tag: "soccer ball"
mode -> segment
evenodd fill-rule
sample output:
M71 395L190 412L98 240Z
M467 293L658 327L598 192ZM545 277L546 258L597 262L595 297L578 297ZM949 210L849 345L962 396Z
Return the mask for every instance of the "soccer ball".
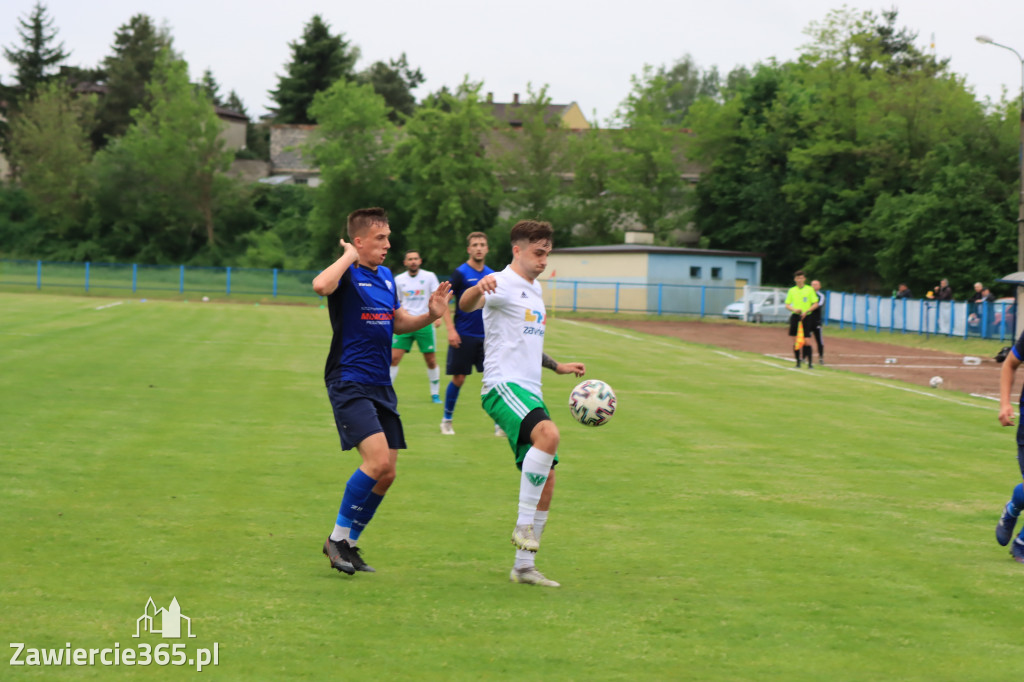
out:
M585 426L599 426L607 423L615 412L616 404L616 397L612 388L604 382L599 380L585 380L572 389L569 399L569 406L572 417Z
M929 382L930 386L934 388L940 388L943 384L943 378L940 376L933 376Z

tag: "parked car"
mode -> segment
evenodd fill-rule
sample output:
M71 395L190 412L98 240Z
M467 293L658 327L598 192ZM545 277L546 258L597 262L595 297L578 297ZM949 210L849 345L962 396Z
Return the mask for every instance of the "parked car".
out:
M775 292L753 291L746 298L738 300L730 304L723 310L722 315L727 318L740 319L756 322L775 322L788 320L790 313L785 307L784 294Z

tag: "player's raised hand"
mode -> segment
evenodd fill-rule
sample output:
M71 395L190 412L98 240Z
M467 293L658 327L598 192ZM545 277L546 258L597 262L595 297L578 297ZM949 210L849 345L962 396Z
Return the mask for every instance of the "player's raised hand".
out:
M428 309L434 319L438 319L442 317L447 309L452 295L451 290L451 285L449 281L445 281L440 283L431 295L428 302Z
M355 248L353 244L349 242L347 242L343 239L339 239L339 243L343 251L343 256L351 253L355 253Z

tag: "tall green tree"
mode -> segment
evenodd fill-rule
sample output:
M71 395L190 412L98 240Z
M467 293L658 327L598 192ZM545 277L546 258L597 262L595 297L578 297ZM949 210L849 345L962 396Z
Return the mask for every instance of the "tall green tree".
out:
M326 90L339 79L355 80L354 66L359 56L359 49L343 38L344 34L334 35L320 14L316 14L306 26L300 40L289 43L292 53L291 61L286 65L286 75L278 77L278 87L269 93L278 106L271 108L277 123L294 124L309 124L315 122L308 111L316 94Z
M454 95L439 94L437 103L421 106L406 124L393 156L395 175L404 186L404 193L398 205L408 214L408 224L404 231L405 247L420 249L426 263L437 269L454 267L465 255L465 236L472 231L486 231L494 226L502 194L494 163L484 153L483 138L498 125L491 113L480 104L479 93L482 84L465 81Z
M866 291L890 291L895 277L919 287L941 276L936 272L925 278L921 254L927 253L935 268L945 267L928 244L938 245L952 234L952 222L934 219L943 211L956 222L966 253L949 247L960 267L980 273L996 270L988 244L997 243L985 222L1004 209L991 180L1012 175L1012 136L1004 136L1003 121L991 118L946 65L912 46L913 34L895 27L895 12L882 15L841 9L808 30L814 40L797 62L761 65L724 104L704 99L695 104L686 122L696 131L695 154L710 167L698 183L696 223L710 246L763 252L767 281L786 283L795 268L807 268L833 286ZM941 193L953 189L963 193L965 210L953 210ZM950 281L971 281L979 275L949 273ZM989 201L988 216L973 207ZM920 244L920 251L911 257L910 243ZM937 173L937 159L950 171Z
M388 62L378 61L359 74L358 81L370 84L376 93L382 97L390 108L389 117L393 123L400 123L406 118L412 115L416 105L415 97L412 91L424 82L425 78L419 68L414 69L409 66L406 54L402 53L399 59Z
M791 272L804 266L811 248L801 240L801 225L781 189L787 180L788 152L804 135L800 122L801 88L792 75L793 65L764 64L758 67L736 96L721 105L708 99L695 103L686 122L697 134L689 153L707 166L697 186L694 221L711 248L760 252L766 254L763 263L765 281L783 283L791 279Z
M665 124L670 125L681 126L689 109L699 97L717 97L720 90L720 78L716 67L704 71L694 60L691 55L686 54L670 67L660 66L656 72L657 78L650 79L645 85L651 88L663 88L666 113Z
M10 145L12 162L19 168L19 181L45 227L38 244L39 254L53 253L58 245L42 243L46 240L65 240L81 227L90 187L88 168L92 153L88 133L96 103L92 97L75 97L66 84L56 81L40 84L12 119Z
M878 271L882 281L890 283L906 282L921 289L931 285L941 277L948 277L955 290L967 291L973 281L993 282L1016 269L1016 232L1007 228L1013 213L1012 201L1006 196L1005 185L991 166L965 160L959 140L951 140L930 151L924 161L918 191L895 194L884 193L878 197L866 222L866 227L886 236L877 255Z
M124 136L98 155L96 160L97 174L101 187L97 194L99 229L108 248L152 262L185 262L203 249L214 249L219 242L214 218L217 206L230 181L223 175L230 163L231 153L225 150L220 136L222 125L211 104L188 80L187 64L166 51L158 61L147 91L149 107L135 109L133 123Z
M153 74L160 56L165 51L172 51L172 39L167 30L156 26L151 18L144 14L136 14L116 31L111 54L104 58L103 67L107 75L107 91L100 101L97 125L92 135L94 146L101 148L111 140L124 134L132 122L133 110L148 107L147 86Z
M4 55L14 68L20 92L26 95L36 92L38 87L51 79L57 73L59 66L70 56L64 49L64 42L56 42L58 31L53 27L54 21L48 14L45 4L37 2L28 16L18 20L17 32L22 42L22 46L12 45L3 49Z
M326 263L337 250L339 236L343 235L348 213L361 206L389 205L394 197L387 161L394 142L394 126L388 119L389 108L384 99L376 93L371 85L339 80L327 90L316 95L309 111L319 123L316 133L304 149L320 169L321 185L315 189L315 205L310 221L311 234L308 243L314 245L311 255L313 263Z
M525 218L538 218L551 221L556 231L555 242L564 245L571 243L571 226L560 215L565 207L558 199L563 193L563 183L568 170L568 131L562 129L559 120L547 114L552 101L547 92L547 85L536 91L528 84L528 97L517 113L522 118L522 125L497 132L492 136L492 147L500 150L497 161L506 190L504 207L512 222Z
M656 232L662 241L674 230L685 227L689 220L690 191L682 176L682 165L685 143L685 132L672 122L671 93L664 76L651 73L650 67L645 67L644 74L633 79L633 90L620 108L618 118L625 126L616 136L617 157L616 171L609 179L610 188L620 203L621 211L635 214L637 222L645 228Z
M216 106L224 106L224 102L221 97L220 92L220 85L216 80L211 70L208 67L203 73L199 85L200 89L210 102Z
M573 172L573 179L569 194L569 206L564 218L573 235L568 242L557 241L563 246L578 243L583 245L621 243L621 206L612 193L612 176L616 171L616 165L621 158L615 149L612 137L613 131L596 128L573 134L568 144L568 154Z

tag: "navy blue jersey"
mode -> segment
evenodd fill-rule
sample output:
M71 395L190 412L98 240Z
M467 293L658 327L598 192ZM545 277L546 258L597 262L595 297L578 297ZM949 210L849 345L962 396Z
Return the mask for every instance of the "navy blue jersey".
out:
M1017 441L1018 445L1024 445L1024 391L1022 391L1020 401L1020 413L1021 417L1018 420ZM1024 333L1018 339L1012 349L1013 354L1019 361L1024 361ZM1024 462L1022 462L1022 472L1024 472Z
M453 300L456 302L454 322L456 331L462 336L467 336L483 338L485 334L483 325L482 308L468 313L460 310L458 302L465 291L474 286L486 275L495 272L489 267L484 265L482 270L478 271L467 263L463 263L455 270L450 279Z
M394 311L400 306L393 275L387 267L379 266L376 271L353 264L344 274L337 289L328 296L328 308L333 334L325 369L325 382L330 383L338 380L385 386L391 385L390 374L392 336Z

